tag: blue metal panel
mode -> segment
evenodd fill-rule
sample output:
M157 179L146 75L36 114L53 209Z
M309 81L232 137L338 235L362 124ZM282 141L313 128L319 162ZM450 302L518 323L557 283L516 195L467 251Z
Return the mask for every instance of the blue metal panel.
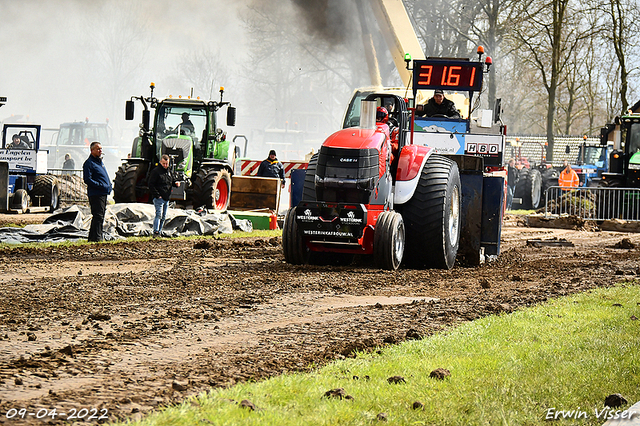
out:
M291 193L290 200L290 207L297 206L302 199L306 170L300 169L296 169L291 171L290 177L291 179L291 185L290 189Z
M504 177L484 177L483 182L482 213L482 221L481 244L485 249L485 255L499 255L500 249L500 240L502 220L504 193Z
M471 265L480 265L481 234L481 227L483 191L483 176L482 171L468 171L460 170L461 188L461 223L459 255L463 256L467 263Z

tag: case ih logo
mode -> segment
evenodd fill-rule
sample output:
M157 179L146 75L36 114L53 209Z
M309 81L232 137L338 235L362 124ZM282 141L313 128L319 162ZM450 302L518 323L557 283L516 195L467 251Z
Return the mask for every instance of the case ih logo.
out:
M343 158L345 157L339 159L340 162L353 163L357 162L359 160L356 158Z

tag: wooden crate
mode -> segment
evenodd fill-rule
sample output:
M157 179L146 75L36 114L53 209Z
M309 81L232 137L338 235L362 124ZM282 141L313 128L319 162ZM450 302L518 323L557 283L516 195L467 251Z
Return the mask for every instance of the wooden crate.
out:
M229 207L230 210L240 210L244 211L251 210L268 210L277 211L279 203L281 184L279 178L271 178L248 176L239 176L235 175L232 177L231 196Z

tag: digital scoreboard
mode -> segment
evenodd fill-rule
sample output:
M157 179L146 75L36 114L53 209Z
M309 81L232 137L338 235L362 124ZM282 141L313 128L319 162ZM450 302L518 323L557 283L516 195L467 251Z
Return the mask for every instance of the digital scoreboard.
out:
M482 87L483 65L481 62L476 62L453 60L436 60L429 59L425 60L415 60L413 66L413 84L414 90L427 89L433 90L436 89L462 91L480 91Z

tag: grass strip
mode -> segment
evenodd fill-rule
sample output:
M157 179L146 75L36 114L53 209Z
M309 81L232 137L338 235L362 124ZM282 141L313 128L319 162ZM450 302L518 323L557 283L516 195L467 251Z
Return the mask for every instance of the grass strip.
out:
M370 353L360 353L354 358L332 363L309 374L285 374L265 381L239 384L227 389L216 389L155 413L135 424L146 425L368 425L381 422L377 415L385 412L387 424L416 425L536 425L549 424L548 415L559 417L553 424L569 424L602 425L612 410L604 410L604 399L608 394L621 393L629 402L622 410L640 399L640 320L640 287L627 283L612 288L595 290L559 299L509 314L486 317L421 340L407 342ZM325 398L325 391L342 387L353 399ZM435 368L445 368L452 374L442 381L429 377ZM239 402L245 399L256 405L257 410L243 408ZM405 382L390 384L387 378L401 375ZM413 409L415 401L421 402L424 407Z

